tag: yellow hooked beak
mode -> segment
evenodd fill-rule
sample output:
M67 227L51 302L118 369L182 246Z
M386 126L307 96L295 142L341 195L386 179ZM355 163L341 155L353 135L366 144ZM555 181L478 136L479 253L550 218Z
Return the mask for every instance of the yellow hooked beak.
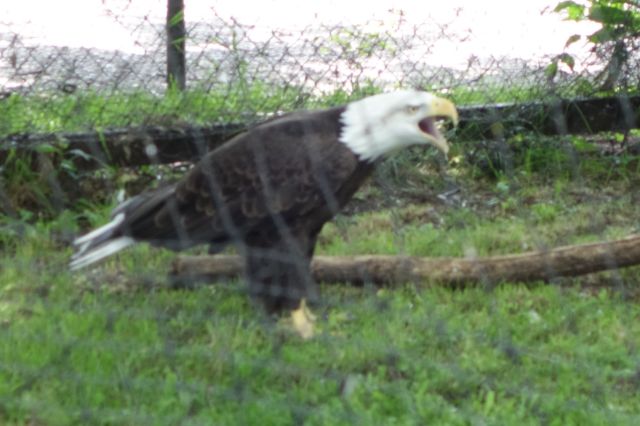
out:
M437 97L434 96L428 106L428 116L424 118L419 122L419 126L427 139L432 144L446 155L449 150L449 144L440 131L437 126L436 119L447 118L451 120L454 126L457 126L459 121L459 116L455 105L450 101L446 99Z

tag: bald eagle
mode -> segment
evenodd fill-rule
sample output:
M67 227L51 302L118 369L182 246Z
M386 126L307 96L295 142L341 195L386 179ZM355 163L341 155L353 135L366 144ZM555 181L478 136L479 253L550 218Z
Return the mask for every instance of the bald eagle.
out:
M179 250L205 243L218 250L232 243L245 260L245 273L250 294L263 303L268 312L305 308L305 300L317 300L318 294L310 273L310 262L318 235L324 224L337 214L372 172L376 164L388 154L409 145L432 145L446 154L449 146L436 125L436 119L447 118L457 124L458 114L453 103L430 93L412 90L404 90L368 97L345 105L324 110L291 113L262 123L235 137L206 155L178 182L134 197L115 208L110 223L74 240L75 252L69 266L74 270L87 266L138 242Z

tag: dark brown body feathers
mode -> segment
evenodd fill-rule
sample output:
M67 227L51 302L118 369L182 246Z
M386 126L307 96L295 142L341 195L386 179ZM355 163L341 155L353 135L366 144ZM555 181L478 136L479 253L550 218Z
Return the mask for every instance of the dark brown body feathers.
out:
M234 243L246 258L246 271L250 292L263 301L269 310L295 307L302 297L315 299L316 290L309 273L309 265L317 235L324 224L336 214L352 196L373 169L373 164L360 161L339 139L341 128L340 116L344 106L323 111L295 113L267 122L239 135L207 155L176 184L136 197L115 211L126 215L119 234L173 249L182 249L198 244L209 244L216 247Z

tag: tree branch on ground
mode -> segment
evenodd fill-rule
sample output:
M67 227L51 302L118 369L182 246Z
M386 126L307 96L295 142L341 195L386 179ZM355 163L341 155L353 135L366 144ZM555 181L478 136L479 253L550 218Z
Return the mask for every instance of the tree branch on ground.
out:
M477 283L526 282L576 276L607 270L612 270L640 264L640 234L635 234L622 239L606 242L566 246L548 250L541 250L523 253L485 257L463 258L448 257L436 258L405 256L373 255L345 256L315 256L312 262L312 273L316 281L330 283L349 283L355 285L370 284L385 285L412 282L429 284L458 285ZM195 279L219 280L242 276L243 262L241 257L233 255L215 255L211 256L179 256L172 265L171 275L175 283L187 283Z

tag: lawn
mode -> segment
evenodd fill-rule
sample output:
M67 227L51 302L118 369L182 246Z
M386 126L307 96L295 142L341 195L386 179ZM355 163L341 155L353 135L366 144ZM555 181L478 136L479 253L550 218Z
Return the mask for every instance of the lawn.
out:
M389 288L351 288L341 285L323 285L324 303L317 308L319 334L310 341L302 341L285 326L266 317L246 299L241 282L214 283L187 290L170 289L164 273L174 254L140 246L92 270L72 274L65 269L70 251L62 241L76 228L74 213L68 213L51 222L9 227L15 235L5 235L0 278L0 418L3 424L325 424L637 424L640 418L640 267L548 283L509 283L460 289L440 288L424 283L401 283ZM584 183L559 190L538 182L507 193L486 183L464 190L479 207L415 204L341 216L323 230L318 253L335 255L361 253L404 253L420 255L462 255L469 250L485 255L622 236L638 230L634 189L621 181L594 194ZM363 193L368 197L380 197L371 187Z
M399 283L384 288L323 284L323 303L316 307L318 334L305 342L280 321L266 316L247 299L242 281L203 283L189 289L174 289L166 276L174 254L140 245L94 268L69 273L70 238L89 227L105 223L111 206L87 201L52 218L24 210L16 218L0 217L0 424L59 425L77 424L174 425L334 425L513 424L588 425L640 423L640 267L547 282L479 284L450 289L427 282ZM325 227L319 239L318 254L343 255L375 253L429 256L485 256L617 238L640 231L639 158L620 154L603 155L591 140L568 138L556 144L533 140L507 170L486 170L469 163L463 146L455 147L447 175L436 173L433 161L412 151L386 163L341 216ZM3 134L22 131L36 121L42 131L74 130L110 124L102 121L74 122L72 112L49 121L16 113L26 120L0 130ZM107 106L87 95L81 108L95 107L101 114ZM116 125L130 125L120 110ZM25 107L17 97L17 112ZM459 191L447 192L453 183Z

